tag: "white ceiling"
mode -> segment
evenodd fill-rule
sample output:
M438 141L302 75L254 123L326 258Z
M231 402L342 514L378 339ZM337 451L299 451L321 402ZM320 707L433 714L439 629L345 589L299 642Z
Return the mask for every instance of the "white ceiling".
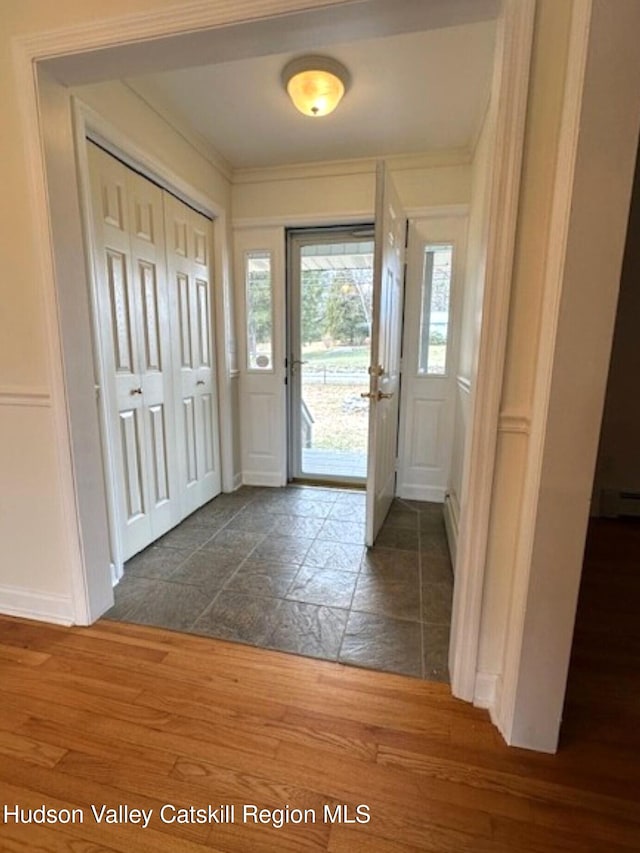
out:
M490 84L495 30L494 20L343 43L333 43L325 50L313 50L339 59L350 69L352 85L334 114L317 120L301 115L292 106L280 82L281 68L297 53L278 53L129 78L126 82L160 112L171 115L173 123L186 125L207 141L235 169L421 152L472 147L486 106Z

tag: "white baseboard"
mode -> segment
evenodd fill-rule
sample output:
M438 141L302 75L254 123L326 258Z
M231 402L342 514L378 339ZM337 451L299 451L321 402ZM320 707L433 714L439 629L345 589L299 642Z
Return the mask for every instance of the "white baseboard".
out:
M455 568L457 552L457 546L459 530L459 505L455 493L447 493L444 500L444 514L445 528L454 570L455 573Z
M232 491L235 491L240 488L243 484L243 478L241 473L236 473L233 478Z
M446 491L443 487L426 487L409 484L399 484L396 490L397 497L409 500L413 500L440 503L444 502Z
M473 704L477 707L483 708L491 710L495 708L498 693L498 689L500 678L498 674L478 672L476 675Z
M242 484L253 486L277 487L281 487L286 484L282 482L282 474L245 471L242 475Z
M71 598L63 595L35 593L18 587L0 586L0 614L64 625L71 625L75 623L73 603Z

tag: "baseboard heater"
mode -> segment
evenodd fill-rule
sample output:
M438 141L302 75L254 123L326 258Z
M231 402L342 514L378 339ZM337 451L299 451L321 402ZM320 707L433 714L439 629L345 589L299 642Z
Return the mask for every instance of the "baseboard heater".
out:
M611 518L615 517L626 516L640 517L640 492L636 491L628 491L602 490L600 511L602 516Z

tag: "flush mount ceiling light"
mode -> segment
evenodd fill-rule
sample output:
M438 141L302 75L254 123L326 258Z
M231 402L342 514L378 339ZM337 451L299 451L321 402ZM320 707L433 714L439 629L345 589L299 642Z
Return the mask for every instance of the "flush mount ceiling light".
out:
M305 115L315 117L327 115L334 110L347 90L350 80L349 72L340 62L329 57L319 56L304 56L293 60L286 65L282 73L282 82L296 108Z

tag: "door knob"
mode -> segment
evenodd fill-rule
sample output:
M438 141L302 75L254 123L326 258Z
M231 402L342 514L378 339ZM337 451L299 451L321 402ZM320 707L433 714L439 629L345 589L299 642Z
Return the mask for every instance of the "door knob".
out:
M196 381L196 385L200 386L201 385L205 385L205 380L204 380L201 379Z
M377 401L384 399L389 399L394 396L394 392L387 393L380 391L374 393L370 392L363 392L359 395L363 398L368 399L373 399Z
M143 390L140 386L136 388L132 388L130 391L130 395L141 395L143 394Z

